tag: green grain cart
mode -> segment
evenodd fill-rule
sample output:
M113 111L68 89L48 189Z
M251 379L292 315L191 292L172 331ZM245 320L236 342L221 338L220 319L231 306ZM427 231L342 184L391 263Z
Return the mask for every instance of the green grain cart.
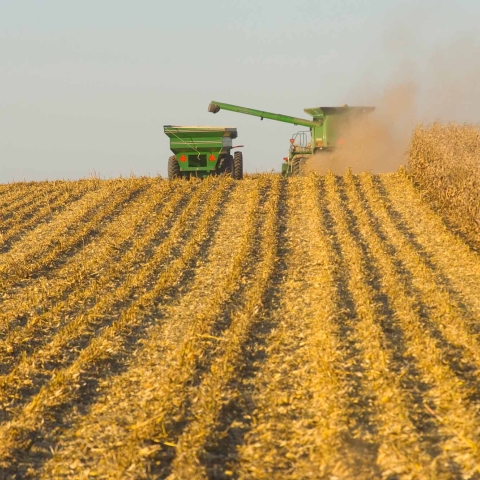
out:
M354 122L361 121L362 116L373 111L375 107L350 107L346 105L341 107L328 107L306 108L305 112L314 118L311 120L257 110L214 101L209 104L208 112L216 113L222 109L244 114L256 116L262 120L265 118L291 124L309 127L309 130L296 133L290 141L290 148L288 157L284 158L284 163L282 167L282 174L286 176L300 174L307 159L313 154L330 152L343 145L345 133Z
M170 148L174 155L168 158L168 178L173 179L183 177L187 178L191 176L202 177L221 174L231 175L235 179L240 180L243 176L243 157L241 152L231 153L232 149L242 146L232 146L232 140L237 137L237 128L225 127L195 126L178 126L168 125L163 127L165 133L170 139Z

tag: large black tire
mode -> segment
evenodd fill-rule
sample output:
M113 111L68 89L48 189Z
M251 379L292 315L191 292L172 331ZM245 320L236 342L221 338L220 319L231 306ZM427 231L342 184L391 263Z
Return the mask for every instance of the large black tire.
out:
M232 177L236 180L241 180L243 177L243 156L242 152L235 152L234 155L233 162L233 166Z
M300 175L304 174L304 166L307 160L305 157L295 157L292 162L292 174L295 175Z
M225 163L225 156L219 156L216 167L216 174L219 175L223 173L224 173Z
M300 158L296 157L298 158L294 158L292 162L292 174L296 176L296 175L300 175Z
M170 156L168 160L168 179L171 180L182 177L181 176L181 172L176 156Z
M233 166L233 157L230 155L226 156L222 156L218 161L217 172L219 174L224 174L228 176L232 176Z

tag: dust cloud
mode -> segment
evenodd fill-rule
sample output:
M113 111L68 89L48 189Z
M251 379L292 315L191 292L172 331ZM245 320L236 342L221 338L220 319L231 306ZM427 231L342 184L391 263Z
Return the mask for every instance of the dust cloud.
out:
M376 106L375 111L352 124L342 135L344 142L342 147L331 153L313 155L307 163L306 169L324 173L330 170L337 174L344 174L349 167L355 173L366 171L374 173L391 172L397 170L399 166L407 163L407 153L413 130L418 123L430 124L436 121L444 123L468 123L479 124L480 90L480 63L476 61L480 56L480 42L478 34L464 34L461 38L451 39L442 44L437 45L422 57L414 59L407 55L407 51L411 53L412 40L402 49L402 45L387 42L386 50L377 62L381 62L382 58L394 59L396 63L390 82L388 80L380 97L373 92L363 91L361 84L351 99L358 98L369 102L351 102L352 106L356 104ZM372 83L368 77L363 77L362 81L368 86ZM370 65L369 71L375 71L375 65Z
M344 174L349 167L354 174L366 171L377 173L387 172L396 170L405 160L405 154L412 130L415 125L415 110L417 89L414 84L407 83L386 90L383 96L377 104L375 112L361 117L351 123L342 133L343 145L332 152L322 152L311 157L306 164L306 169L324 173L330 170L336 174Z

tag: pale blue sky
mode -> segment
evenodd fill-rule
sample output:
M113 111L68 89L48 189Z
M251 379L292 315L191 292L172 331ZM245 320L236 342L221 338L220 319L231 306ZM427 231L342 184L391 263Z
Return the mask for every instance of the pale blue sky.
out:
M103 177L136 174L166 175L166 162L170 153L163 129L164 124L228 125L238 127L248 172L278 170L289 146L288 139L297 127L222 111L215 116L206 111L211 99L303 117L303 108L323 105L379 103L385 89L406 82L413 82L419 91L416 115L425 121L435 118L478 122L479 98L480 0L439 1L319 0L274 0L132 1L0 0L0 182L84 177L95 171Z

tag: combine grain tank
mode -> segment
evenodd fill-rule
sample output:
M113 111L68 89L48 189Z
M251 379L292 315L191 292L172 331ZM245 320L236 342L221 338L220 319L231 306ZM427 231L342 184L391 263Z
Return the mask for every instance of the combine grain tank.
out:
M195 126L176 126L168 125L163 128L165 133L170 139L170 149L175 154L168 159L168 175L169 179L194 176L203 177L214 174L225 174L230 175L235 179L243 179L243 160L242 153L237 151L232 155L231 150L242 146L232 146L232 140L237 137L237 128L225 127Z
M297 175L301 173L303 165L311 155L330 152L344 144L344 136L352 124L361 120L364 115L374 111L374 107L357 106L351 107L346 105L341 107L320 107L303 109L306 113L312 116L311 120L242 107L215 101L212 101L209 106L209 112L216 113L222 109L244 114L256 116L263 120L264 118L291 124L309 127L309 130L296 133L290 140L289 156L284 158L282 175Z

